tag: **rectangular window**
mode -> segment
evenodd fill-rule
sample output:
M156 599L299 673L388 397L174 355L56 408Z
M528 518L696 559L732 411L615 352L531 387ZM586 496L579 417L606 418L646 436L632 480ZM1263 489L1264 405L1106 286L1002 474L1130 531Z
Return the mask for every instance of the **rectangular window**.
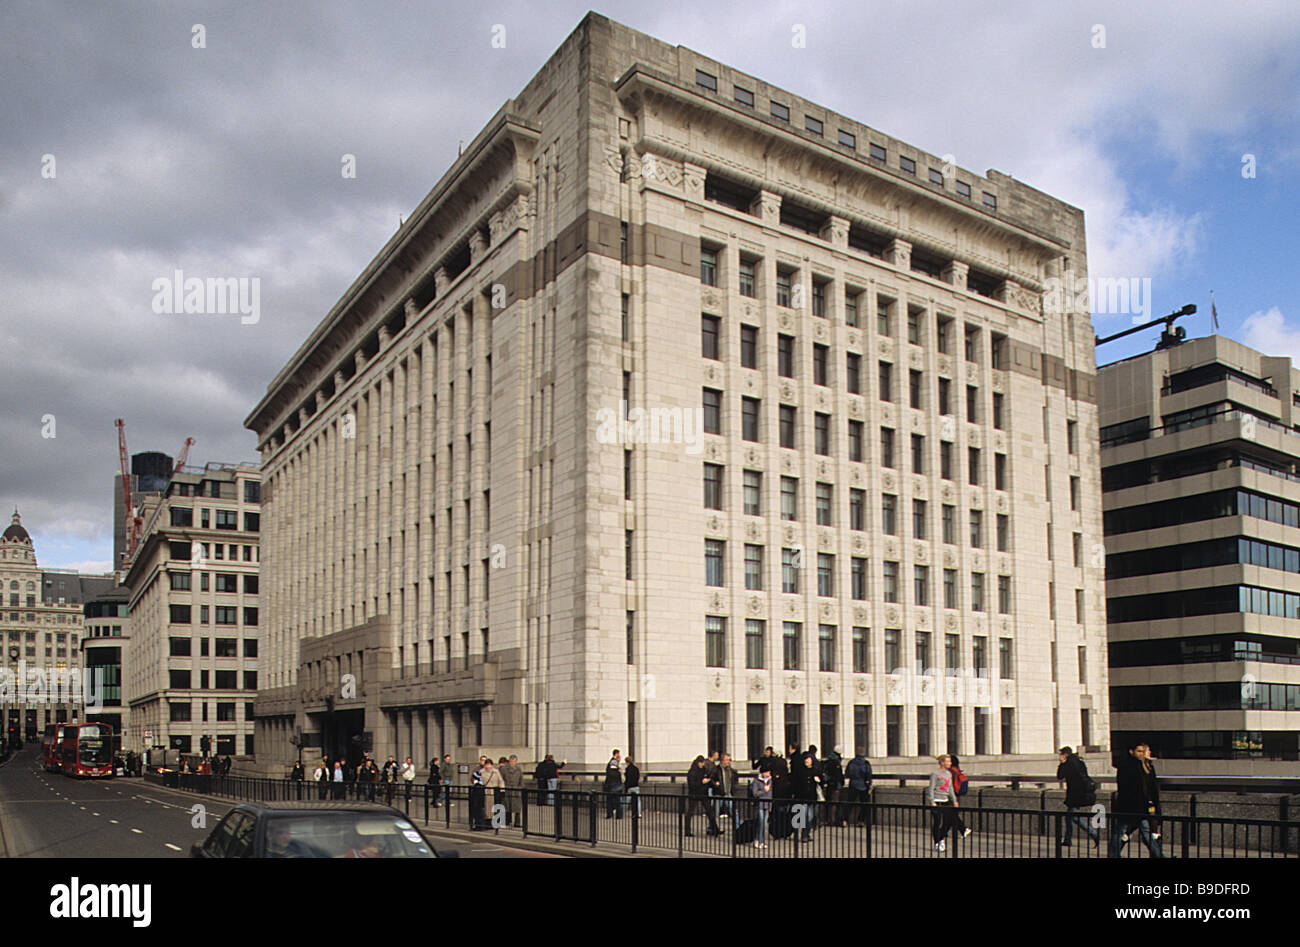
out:
M861 356L854 353L846 353L846 388L849 393L861 394Z
M999 638L999 670L1001 679L1013 679L1012 647L1012 639L1008 638Z
M981 453L979 448L968 448L968 481L970 485L977 486L981 484L980 467Z
M925 474L925 437L914 433L911 437L911 462L912 472L916 474Z
M852 530L865 530L866 495L865 490L858 488L850 488L849 505L849 525Z
M970 545L974 548L983 548L983 524L982 511L977 509L973 509L969 511Z
M624 343L630 340L630 295L624 292L621 296L621 339Z
M718 87L716 76L710 74L698 69L696 71L696 81L697 85L707 90L716 92Z
M835 593L834 570L835 556L831 554L818 553L818 596L833 597Z
M897 496L892 494L882 494L882 531L888 535L898 535L897 526Z
M998 575L998 610L1000 614L1011 614L1011 577L1007 575Z
M754 398L742 397L742 439L748 441L755 442L759 440L761 400Z
M953 444L948 441L941 441L940 446L940 475L942 479L949 480L953 480Z
M979 392L977 387L968 385L966 389L967 397L967 419L969 423L978 423L979 418L978 407Z
M801 561L801 550L789 548L782 548L782 592L788 594L797 594L799 590L799 569Z
M908 340L910 344L918 345L922 344L920 326L922 317L924 313L923 309L909 307L908 311L907 328Z
M986 191L982 195L983 199L982 202L985 208L993 211L997 211L997 200L996 195Z
M237 512L233 510L225 510L219 509L215 511L215 528L219 529L234 530L238 528L238 523Z
M745 548L745 589L763 591L763 574L764 546L746 543Z
M844 301L845 323L851 327L859 327L859 305L860 291L846 287L845 292Z
M877 330L879 335L892 336L892 310L895 301L883 296L877 296Z
M702 246L700 261L700 278L703 285L715 287L718 285L717 279L718 271L718 250Z
M224 658L234 658L238 656L238 639L228 638L216 638L214 641L213 657Z
M1085 620L1085 593L1083 588L1075 589L1075 601L1076 623L1083 624Z
M944 185L945 181L942 171L935 168L929 168L928 173L929 182L942 187Z
M739 262L738 277L738 288L740 295L752 298L756 298L756 284L757 280L756 271L757 264L755 260L741 258Z
M237 586L238 578L237 574L215 573L215 591L221 593L236 593L238 590Z
M819 670L825 672L832 672L836 670L836 625L820 624L818 638Z
M191 622L191 606L187 605L169 604L169 622L173 624L187 624Z
M812 286L812 314L816 317L823 318L827 318L826 303L826 291L827 285L826 281L819 281L814 279Z
M855 151L856 145L856 135L843 129L839 129L837 140L839 144L848 148Z
M999 552L1009 552L1009 516L1005 514L998 514L996 522L997 542L997 548Z
M980 331L978 327L968 325L965 330L965 360L973 363L978 361L978 353L979 349L978 344Z
M813 381L815 385L828 386L828 356L829 350L826 345L814 344L813 349Z
M895 459L895 429L882 427L880 431L881 453L881 466L888 468L893 468L896 466Z
M173 591L187 591L191 589L191 574L187 572L169 572L170 588Z
M1086 686L1088 682L1087 667L1087 647L1080 644L1077 648L1078 683Z
M827 526L833 525L832 509L833 485L819 482L816 486L816 521L818 525Z
M745 648L747 669L761 669L766 667L765 659L766 655L765 635L766 621L757 619L747 619Z
M704 388L702 397L703 417L703 425L704 433L715 434L721 434L721 391L709 388Z
M995 453L994 457L995 465L995 489L1006 491L1006 455L1001 453Z
M784 448L797 448L796 407L787 405L779 405L779 428L780 446Z
M720 348L719 341L720 321L719 317L705 314L701 316L702 332L702 354L704 358L716 360L720 358Z
M955 521L956 506L943 503L941 513L942 541L947 544L956 544Z
M798 521L798 478L782 476L780 484L781 498L781 520Z
M942 377L938 379L938 413L941 415L948 415L952 414L951 405L951 384L950 380Z
M851 557L851 597L855 600L865 600L868 594L867 585L867 577L868 559L860 557Z
M785 122L789 123L790 114L788 106L771 100L770 105L770 111L771 117L779 121Z
M883 581L882 594L885 602L897 604L900 600L898 584L898 569L899 565L897 562L885 561L882 565L882 575Z
M994 428L1000 430L1004 429L1004 394L995 392L992 396L992 420Z
M794 337L783 334L778 334L778 374L782 377L794 377Z
M913 511L912 534L914 539L928 539L927 520L927 501L923 500L913 499Z
M956 183L956 190L959 196L969 200L971 197L971 188L970 183L958 180Z
M191 656L192 650L192 642L191 638L169 637L169 655L175 657L185 656L186 657Z
M916 171L916 163L914 159L904 156L900 156L899 161L899 166L900 170L907 174L915 175Z
M887 152L884 147L874 143L869 144L869 151L870 157L876 160L883 161L887 161Z
M726 618L717 616L706 616L706 666L713 667L726 667Z
M971 606L972 610L982 612L986 610L984 600L984 584L985 574L972 571L971 578L972 602Z
M817 455L830 456L830 435L831 419L830 415L823 413L814 413L814 450Z
M783 622L783 666L785 670L799 670L801 666L801 636L802 624L798 622L788 622Z
M869 631L866 627L854 626L852 630L852 665L854 673L869 673L870 668L869 659Z
M625 632L626 648L626 663L630 665L636 663L635 632L635 612L632 610L626 610Z
M625 546L624 550L625 564L625 580L633 580L633 531L629 529L625 529ZM466 599L468 599L468 567L466 567Z
M1076 511L1080 509L1080 478L1072 476L1069 483L1070 497L1070 506L1071 510Z
M741 324L740 329L740 352L741 364L743 368L756 369L757 365L758 331L757 327Z
M892 370L893 366L888 362L882 361L878 363L878 390L880 400L887 402L893 402Z
M751 108L754 107L755 101L753 92L738 86L733 87L734 99L737 103Z
M924 565L914 565L914 605L922 607L929 607L929 567Z
M1072 547L1073 567L1080 568L1082 564L1082 534L1075 531L1072 535Z
M920 371L909 370L909 404L911 408L918 409L922 409L922 398L923 376Z
M945 676L957 676L960 669L960 637L956 634L945 634Z
M924 674L932 667L931 660L931 633L920 631L915 633L915 664L914 668L916 675Z
M713 539L705 539L706 576L706 586L720 587L724 585L724 565L725 541Z
M1077 454L1077 430L1078 426L1077 421L1071 420L1067 420L1067 449L1069 454L1073 455Z
M862 462L864 458L864 429L863 422L858 420L849 420L848 425L848 446L849 460L855 462Z
M705 462L704 467L704 505L705 509L723 510L723 478L724 466Z
M936 343L937 351L941 354L951 354L951 341L953 318L941 315L936 315Z
M810 133L818 137L822 137L824 133L824 125L822 121L813 117L805 115L805 130Z
M791 295L792 271L778 269L776 276L776 301L778 306L787 308L791 307Z
M884 648L885 672L892 674L901 670L901 656L900 649L901 629L886 629L884 633Z
M745 515L757 516L762 514L762 471L744 470L743 475L743 506Z

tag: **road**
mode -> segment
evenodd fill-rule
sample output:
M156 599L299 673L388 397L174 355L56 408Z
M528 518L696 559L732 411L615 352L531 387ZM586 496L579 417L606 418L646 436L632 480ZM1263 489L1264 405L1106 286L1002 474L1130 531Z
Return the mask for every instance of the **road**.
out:
M80 780L42 770L39 745L29 744L0 767L0 853L8 857L127 858L186 858L193 843L203 840L234 804L230 801L167 790L134 778ZM472 843L434 837L438 850L453 849L463 858L546 857L534 852L488 842ZM202 804L205 827L196 827L192 806Z

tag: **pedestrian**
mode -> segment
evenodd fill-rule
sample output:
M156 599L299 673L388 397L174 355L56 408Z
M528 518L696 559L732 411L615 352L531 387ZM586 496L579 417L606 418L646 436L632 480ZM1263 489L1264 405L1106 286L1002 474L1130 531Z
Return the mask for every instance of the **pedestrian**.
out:
M314 780L318 783L319 799L324 800L327 794L327 786L331 779L331 769L328 764L328 760L322 757L313 774Z
M304 768L300 759L294 765L291 772L290 779L294 781L301 782L304 780Z
M498 812L504 813L504 807L501 803L500 797L505 785L502 775L491 759L486 758L480 773L485 795L484 807L491 813L488 819L483 820L481 827L485 829L497 827L497 818Z
M1068 745L1059 749L1059 761L1057 779L1066 783L1066 795L1064 803L1068 815L1063 821L1061 844L1067 847L1072 845L1073 830L1076 823L1087 833L1095 848L1099 847L1100 835L1093 827L1089 818L1079 814L1081 809L1091 810L1097 800L1095 784L1089 775L1084 761Z
M763 849L767 847L767 834L769 818L772 806L773 790L773 784L771 768L760 769L751 782L750 791L751 798L756 801L756 814L757 822L754 845L756 848Z
M335 760L332 776L333 799L342 799L344 795L344 774L343 765L341 760Z
M823 762L821 776L821 784L826 806L826 816L829 824L839 826L845 825L844 808L841 803L841 796L845 781L842 768L842 757L837 747L831 751Z
M752 762L752 768L760 772L766 771L770 772L772 767L774 750L772 746L768 745L764 750L762 756Z
M409 806L412 790L417 774L412 758L409 756L405 758L400 771L400 777L402 781L404 796Z
M381 770L380 779L384 787L385 799L385 804L391 805L394 792L399 772L399 766L393 755L389 755Z
M471 773L469 803L471 831L476 831L487 827L485 812L486 792L482 767L477 767Z
M816 774L816 758L809 752L795 758L791 768L790 779L792 796L794 800L796 813L801 813L801 839L810 840L816 816L815 812L818 799L819 778Z
M961 801L967 794L969 790L969 780L959 767L959 758L955 755L950 755L952 780L954 793L952 819L955 839L959 834L963 839L971 834L971 829L965 825L960 812Z
M938 768L931 774L926 794L928 803L932 808L932 834L934 851L940 853L946 852L946 837L952 825L954 810L954 788L952 784L951 763L951 755L945 754L937 757Z
M612 752L611 758L607 763L604 776L603 791L605 795L605 819L614 818L616 813L618 819L623 819L623 807L621 801L621 795L623 787L623 766L620 752L616 747Z
M523 772L516 755L512 754L508 759L502 769L502 777L505 785L504 796L507 818L510 825L515 826L519 825L522 800Z
M1141 743L1133 747L1117 767L1117 791L1114 816L1111 821L1109 857L1118 859L1122 848L1135 830L1139 832L1152 858L1163 858L1158 829L1159 803L1158 776L1150 757L1150 748L1146 743Z
M720 793L719 786L719 773L720 763L718 750L709 751L706 761L705 768L708 779L708 788L709 804L713 812L715 819L718 817L719 805L718 797Z
M441 791L440 788L440 777L441 773L437 756L435 755L430 760L428 765L427 788L427 792L432 801L432 808L438 808Z
M848 792L855 808L854 824L862 824L868 820L868 808L872 779L872 768L861 747L855 750L855 756L846 767L845 773L848 783Z
M728 818L735 824L735 814L734 797L737 786L737 775L733 768L731 755L724 753L717 771L717 790L721 798L721 817Z
M640 818L640 789L639 785L640 771L630 754L625 759L626 766L624 772L624 787L631 804L632 818Z
M372 759L367 755L358 773L358 783L362 785L359 791L364 793L368 801L373 802L375 797L375 783L380 774Z
M454 779L457 774L457 769L450 754L444 754L439 770L443 804L450 808L452 803L451 795Z
M539 795L539 804L547 806L553 806L555 802L555 794L558 788L558 772L568 761L557 764L554 759L553 755L548 753L535 769L534 778L538 781Z
M687 788L688 802L685 823L685 836L692 836L691 828L694 816L697 811L703 810L707 820L707 835L714 836L721 834L710 802L709 791L712 780L708 775L707 760L703 755L697 755L687 774Z

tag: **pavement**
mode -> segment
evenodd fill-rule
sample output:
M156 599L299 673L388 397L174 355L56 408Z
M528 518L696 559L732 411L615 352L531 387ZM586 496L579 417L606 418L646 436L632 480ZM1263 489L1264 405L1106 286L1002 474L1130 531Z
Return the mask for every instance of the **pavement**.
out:
M0 857L139 858L188 858L191 845L205 838L236 802L232 800L167 789L136 778L80 779L43 771L39 747L29 745L0 766ZM554 857L554 853L541 852L463 833L439 833L438 850L456 850L461 858L493 858Z

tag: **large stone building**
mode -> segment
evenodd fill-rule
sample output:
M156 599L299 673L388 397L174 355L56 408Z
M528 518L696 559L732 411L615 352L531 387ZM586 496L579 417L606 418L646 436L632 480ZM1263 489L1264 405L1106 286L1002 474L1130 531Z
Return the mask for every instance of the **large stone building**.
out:
M1221 336L1210 336L1110 364L1100 369L1102 472L1106 545L1112 743L1117 751L1141 739L1184 772L1280 772L1300 756L1300 453L1300 374L1286 357L1269 357Z
M88 723L99 723L111 727L118 746L129 722L129 706L123 698L123 672L125 655L130 639L129 603L131 596L129 587L117 586L101 593L86 602L83 609L84 627L80 645L80 663L84 672L89 672L102 688L97 708L87 708L83 720Z
M259 763L277 772L295 756L299 730L308 746L428 757L505 750L601 764L615 745L653 766L678 765L710 747L742 756L787 740L905 759L949 749L967 755L1048 755L1061 743L1100 746L1108 733L1101 564L1094 340L1087 312L1043 311L1050 281L1087 275L1083 212L996 171L976 174L728 66L590 14L515 99L508 100L283 368L245 423L258 434L266 494L263 686L257 702Z
M123 580L129 588L130 634L122 669L128 714L123 749L139 751L156 748L199 754L204 736L211 738L210 751L221 755L250 756L254 751L253 703L258 686L260 613L259 604L261 477L256 465L211 464L174 473L162 494L142 505L143 534Z
M39 740L47 724L81 719L86 691L80 677L59 676L81 667L79 645L83 632L83 603L114 586L112 576L83 575L71 570L42 570L38 564L33 541L16 509L10 524L0 536L0 641L5 649L0 667L6 674L0 686L0 709L3 713L5 735L15 735L24 740Z

